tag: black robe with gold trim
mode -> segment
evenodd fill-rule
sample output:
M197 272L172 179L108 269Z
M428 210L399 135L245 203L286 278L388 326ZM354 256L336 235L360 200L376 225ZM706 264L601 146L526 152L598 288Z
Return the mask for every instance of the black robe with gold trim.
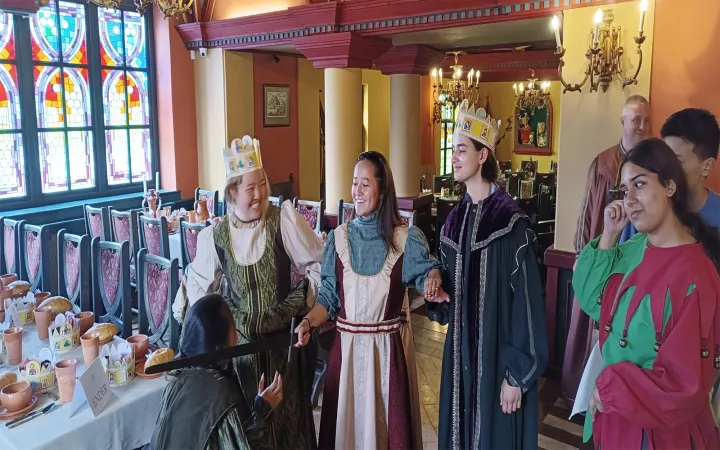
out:
M530 221L506 192L499 189L478 204L473 204L467 194L450 214L442 231L440 250L444 271L443 286L451 296L450 303L427 303L429 318L442 324L449 324L443 359L439 419L439 449L537 449L538 417L538 380L547 365L548 349L544 309L536 250L536 238L530 227ZM511 414L503 414L500 404L500 390L504 378L513 386L521 386L523 393L521 409Z

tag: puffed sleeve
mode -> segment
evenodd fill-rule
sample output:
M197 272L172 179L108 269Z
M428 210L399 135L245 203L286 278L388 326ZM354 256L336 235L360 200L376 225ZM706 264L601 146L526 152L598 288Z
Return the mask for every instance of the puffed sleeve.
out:
M286 251L298 273L305 276L309 281L307 301L309 307L313 306L321 282L320 269L320 264L323 254L323 244L321 240L297 212L288 199L281 206L281 212L280 223L283 242Z
M189 307L207 294L218 292L222 273L222 267L216 251L213 234L214 225L205 228L198 235L196 256L194 260L187 268L187 276L186 291Z
M336 266L336 251L334 235L334 230L328 234L324 250L321 277L321 285L317 301L329 314L330 320L334 320L340 308L340 301L337 289Z
M430 254L429 246L423 233L419 228L412 226L409 230L403 257L402 280L407 287L413 288L422 293L424 286L425 280L431 270L441 267L441 263Z

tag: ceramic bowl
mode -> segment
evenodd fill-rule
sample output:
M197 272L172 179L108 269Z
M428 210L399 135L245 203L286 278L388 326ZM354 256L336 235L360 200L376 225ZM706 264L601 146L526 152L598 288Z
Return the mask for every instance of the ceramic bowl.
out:
M0 391L0 400L5 408L10 412L18 411L27 406L31 402L32 390L30 384L26 381L20 381L8 385Z

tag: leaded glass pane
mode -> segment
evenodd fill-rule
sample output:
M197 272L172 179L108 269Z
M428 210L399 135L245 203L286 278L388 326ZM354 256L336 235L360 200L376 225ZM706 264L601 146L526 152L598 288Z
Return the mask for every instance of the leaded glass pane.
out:
M151 178L152 166L150 129L130 129L130 136L131 161L132 177L132 181L141 181L148 178Z
M13 28L13 15L0 11L0 60L15 59L14 31Z
M130 125L149 125L149 109L147 81L147 75L143 72L135 72L127 71L127 88L129 107L129 121Z
M22 138L20 133L14 134L0 134L0 198L8 198L24 196L26 194Z
M66 118L68 127L82 127L91 125L90 118L90 102L88 84L88 74L87 69L81 68L64 68L64 79L66 103Z
M65 133L61 131L59 132L42 132L38 133L38 138L40 157L40 163L42 186L42 193L58 192L67 190L67 161L65 147Z
M55 0L50 0L48 5L39 9L39 11L31 17L30 25L33 59L37 61L50 62L59 60L59 36L57 16L55 9Z
M137 12L131 11L127 11L124 13L126 65L130 67L143 68L147 68L146 39L145 18Z
M107 165L108 179L108 184L113 185L128 183L129 181L128 171L129 167L128 156L128 141L127 130L106 130Z
M87 64L86 39L86 8L84 4L73 3L60 1L58 5L60 17L60 29L63 57L63 61L74 64Z
M64 126L64 113L62 105L63 96L62 93L62 78L61 71L58 67L46 66L35 66L34 70L35 80L35 95L38 123L38 127L43 128L56 128Z
M101 64L107 66L115 66L122 65L124 61L124 42L123 37L121 11L107 8L98 8L98 15L100 42Z
M127 125L126 102L126 90L125 77L123 71L115 70L110 70L104 69L102 72L105 125Z
M92 133L89 131L68 131L68 147L70 158L70 168L71 188L73 190L93 187L95 185L94 176L94 169L92 139Z
M20 106L18 90L17 73L16 66L12 64L0 64L0 131L5 130L19 129L21 125Z

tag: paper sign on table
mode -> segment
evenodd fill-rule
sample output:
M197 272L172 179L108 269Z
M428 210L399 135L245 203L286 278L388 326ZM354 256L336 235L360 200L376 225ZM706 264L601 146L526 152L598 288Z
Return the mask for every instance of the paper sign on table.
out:
M604 360L597 342L593 348L582 376L573 406L570 418L579 413L586 412L589 406L595 386L595 382L604 368Z
M106 405L112 395L110 388L110 384L103 367L99 356L93 362L79 378L74 394L71 406L71 417L78 411L83 404L87 401L94 415L97 416Z

